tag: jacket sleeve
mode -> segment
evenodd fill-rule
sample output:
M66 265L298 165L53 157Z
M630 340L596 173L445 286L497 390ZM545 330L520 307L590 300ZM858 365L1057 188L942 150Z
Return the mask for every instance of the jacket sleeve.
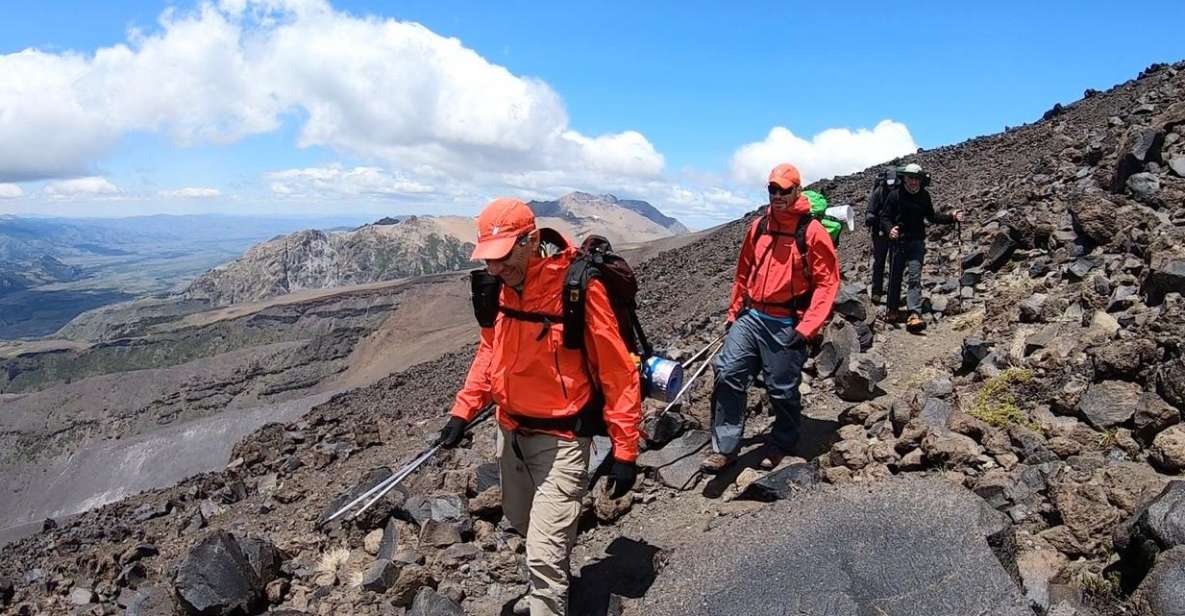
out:
M493 342L495 327L480 328L480 340L478 348L463 386L456 395L451 414L469 421L475 417L479 410L491 401L491 378L490 371L493 353Z
M623 462L635 462L639 452L641 412L641 391L638 369L634 359L618 332L618 322L610 304L606 290L600 281L593 279L588 285L586 295L586 324L585 341L591 367L605 397L603 414L613 446L613 458Z
M827 231L816 221L811 221L807 234L807 247L812 278L814 286L811 303L796 328L799 334L808 339L814 338L824 326L831 313L834 301L840 287L840 273L836 249Z
M925 201L926 205L925 216L931 223L940 224L953 224L955 220L952 214L936 213L931 199L928 194Z
M754 265L755 253L755 232L760 219L753 222L747 231L739 254L727 319L730 322L735 320L743 306L748 278Z

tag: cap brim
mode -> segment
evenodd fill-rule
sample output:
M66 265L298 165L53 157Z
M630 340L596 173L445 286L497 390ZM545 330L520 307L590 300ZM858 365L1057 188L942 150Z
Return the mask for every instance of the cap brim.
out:
M501 259L507 256L513 248L517 238L514 236L502 237L492 238L479 242L476 246L471 256L471 260Z
M774 184L778 186L783 190L788 190L799 185L788 181L783 178L777 178L769 180L769 184Z

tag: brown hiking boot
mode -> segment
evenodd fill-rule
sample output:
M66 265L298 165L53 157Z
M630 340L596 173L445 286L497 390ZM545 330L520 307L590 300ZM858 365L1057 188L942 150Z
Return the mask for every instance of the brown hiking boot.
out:
M700 468L704 473L715 474L720 472L735 462L736 458L735 454L712 453L707 456L701 461Z
M921 333L926 327L926 323L918 314L911 314L906 323L907 332L916 333Z

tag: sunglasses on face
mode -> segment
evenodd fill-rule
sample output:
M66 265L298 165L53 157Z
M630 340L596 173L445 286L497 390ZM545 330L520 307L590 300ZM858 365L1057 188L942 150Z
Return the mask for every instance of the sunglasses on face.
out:
M768 187L768 192L771 197L780 196L791 196L797 189L797 187L792 187L788 189L784 189L775 184L770 184Z
M524 247L530 244L530 233L519 236L515 243L514 247ZM513 246L510 252L509 252L503 257L496 259L484 259L488 262L499 263L504 262L511 257L514 252Z

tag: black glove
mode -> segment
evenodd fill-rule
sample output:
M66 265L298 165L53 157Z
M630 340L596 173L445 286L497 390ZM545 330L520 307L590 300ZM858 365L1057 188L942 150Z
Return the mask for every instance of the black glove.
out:
M632 488L636 482L637 470L635 463L623 462L614 460L608 479L608 487L611 497L615 499L625 496Z
M445 448L451 448L456 446L461 440L464 434L468 422L460 417L454 415L450 417L439 434L433 445L440 445Z

